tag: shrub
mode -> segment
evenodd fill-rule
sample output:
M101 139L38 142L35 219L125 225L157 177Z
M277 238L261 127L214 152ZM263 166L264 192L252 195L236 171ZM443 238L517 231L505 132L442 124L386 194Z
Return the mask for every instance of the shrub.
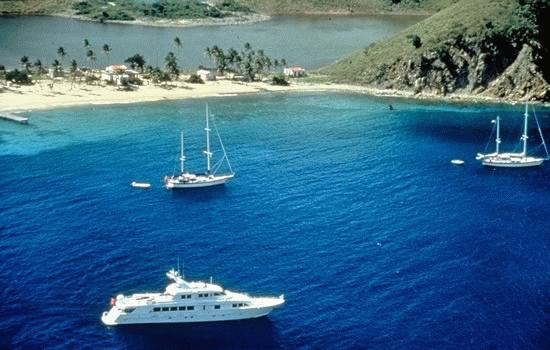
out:
M93 75L87 75L85 78L86 85L87 84L94 84L98 81L100 80L97 76Z
M287 86L289 85L289 83L284 76L285 75L277 75L272 78L272 85Z
M422 44L421 38L417 35L408 35L407 37L415 48L419 48L423 45Z
M200 76L196 74L191 74L189 78L187 80L188 83L199 84L204 84L204 82Z
M16 69L13 70L8 72L6 72L5 77L6 80L21 84L29 84L29 86L32 82L30 78L27 74L26 72L20 71Z

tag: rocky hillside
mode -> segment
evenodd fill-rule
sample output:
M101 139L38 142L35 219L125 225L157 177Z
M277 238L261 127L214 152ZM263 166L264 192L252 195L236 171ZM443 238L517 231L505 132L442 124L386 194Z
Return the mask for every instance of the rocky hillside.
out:
M462 0L457 3L382 42L373 45L351 55L322 70L333 81L350 83L385 89L393 89L440 95L458 94L518 100L523 99L550 101L549 77L550 73L548 58L549 36L550 0Z

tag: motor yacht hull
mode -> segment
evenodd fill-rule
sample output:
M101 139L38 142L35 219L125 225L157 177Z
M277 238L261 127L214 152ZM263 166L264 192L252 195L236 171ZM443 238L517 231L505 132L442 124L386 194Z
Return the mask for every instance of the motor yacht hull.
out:
M153 308L138 308L128 314L114 307L109 312L104 312L101 318L102 322L106 325L111 326L127 324L152 324L175 323L190 323L213 322L252 319L266 316L274 309L285 302L277 299L274 305L265 307L255 307L235 309L208 310L204 311L200 309L196 311L181 311L159 312L153 312Z

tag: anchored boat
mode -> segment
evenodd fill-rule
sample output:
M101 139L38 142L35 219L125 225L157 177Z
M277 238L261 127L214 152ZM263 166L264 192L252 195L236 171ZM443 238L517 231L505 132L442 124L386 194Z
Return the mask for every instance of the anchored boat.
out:
M521 139L523 146L523 151L518 153L508 152L500 152L500 146L501 142L500 133L500 117L497 116L496 120L491 121L496 127L495 152L487 154L478 153L476 159L481 161L484 166L499 167L529 167L538 166L550 158L538 120L534 114L542 144L546 153L546 158L528 155L527 151L528 129L528 103L525 104L524 123L524 127Z
M150 293L134 294L129 296L121 295L111 299L111 309L103 313L101 319L103 323L110 326L126 324L177 323L208 322L247 319L265 316L274 309L284 304L284 294L277 297L252 297L246 294L233 292L224 289L220 286L212 283L186 281L178 271L172 269L165 275L174 282L169 284L164 293Z
M181 132L180 139L180 175L165 176L164 181L166 189L175 189L196 188L213 186L223 184L234 177L234 173L229 162L227 155L220 136L216 127L216 131L221 148L223 152L223 158L212 168L212 158L213 154L210 148L210 133L208 109L208 105L206 105L206 124L205 128L206 138L206 150L203 152L206 159L206 167L205 172L201 174L191 173L185 170L185 162L186 158L184 154L184 149L183 132ZM228 174L217 174L217 171L224 162L224 160L230 171Z

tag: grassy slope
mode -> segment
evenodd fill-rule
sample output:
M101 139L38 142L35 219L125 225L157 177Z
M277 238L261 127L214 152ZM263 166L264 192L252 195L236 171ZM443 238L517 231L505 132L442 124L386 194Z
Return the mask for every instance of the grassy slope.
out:
M0 14L21 15L32 15L49 14L57 12L62 12L70 8L74 1L72 0L0 0Z
M434 13L448 6L457 0L400 0L398 4L392 4L392 0L240 0L238 1L258 11L270 14L303 14L312 13L317 14L328 13L357 14L388 13Z
M366 51L362 50L354 53L329 67L324 71L344 80L360 81L367 79L383 65L390 65L397 59L405 60L416 59L426 52L435 51L446 44L447 40L455 38L459 35L475 37L484 30L484 26L487 21L491 21L495 27L503 28L507 26L514 11L518 6L516 0L490 0L486 1L470 0L464 0L400 32L393 37L369 47ZM417 35L421 38L422 46L418 49L414 47L407 36Z
M423 14L436 12L446 7L456 1L450 0L400 0L400 4L392 5L392 0L237 0L237 2L249 7L258 12L265 12L271 14L295 14L318 13L339 13L346 14L353 13L357 14L366 13L419 13ZM0 0L0 14L48 14L67 11L77 0ZM214 0L213 3L221 3L223 0Z

